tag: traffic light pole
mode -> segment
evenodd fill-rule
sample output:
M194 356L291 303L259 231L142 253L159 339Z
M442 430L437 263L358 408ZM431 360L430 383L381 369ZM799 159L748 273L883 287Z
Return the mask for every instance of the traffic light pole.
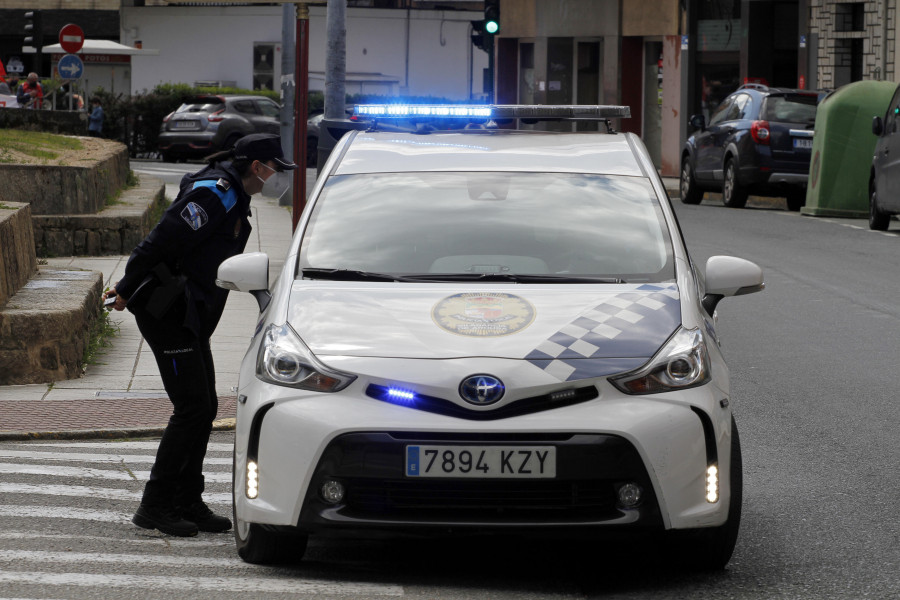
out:
M292 212L292 232L295 231L306 202L307 124L308 66L309 34L309 15L308 4L298 2L296 11L297 17L296 24L295 87L293 156L298 167L294 172Z

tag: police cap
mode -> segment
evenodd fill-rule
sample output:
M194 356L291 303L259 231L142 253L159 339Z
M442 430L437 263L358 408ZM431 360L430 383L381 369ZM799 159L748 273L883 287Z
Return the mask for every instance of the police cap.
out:
M274 161L278 170L291 170L296 169L297 165L286 160L283 153L279 136L275 134L250 134L239 139L233 148L235 160L257 160L261 162Z

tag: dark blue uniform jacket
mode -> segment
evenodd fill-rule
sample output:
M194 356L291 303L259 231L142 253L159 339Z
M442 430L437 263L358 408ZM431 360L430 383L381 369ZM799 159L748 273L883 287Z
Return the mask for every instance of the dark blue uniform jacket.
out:
M186 276L185 295L187 302L186 311L177 313L184 316L184 325L199 335L210 336L223 312L228 291L215 286L218 267L225 259L243 252L251 231L250 218L250 196L244 191L240 175L231 168L231 162L223 162L184 177L181 182L179 194L153 230L133 251L126 265L125 275L116 285L116 292L129 299L160 263L165 263L173 274Z

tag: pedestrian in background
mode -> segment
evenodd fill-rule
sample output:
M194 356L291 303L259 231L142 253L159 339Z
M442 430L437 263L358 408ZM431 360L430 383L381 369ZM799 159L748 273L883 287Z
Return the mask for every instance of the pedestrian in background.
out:
M92 108L89 117L88 132L91 137L102 137L102 129L104 117L104 113L102 108L101 101L96 95L91 100L91 104Z
M33 72L28 74L26 81L20 85L17 91L17 100L21 107L38 109L42 108L44 95L43 90L36 73Z
M179 194L154 229L131 253L123 277L103 298L116 296L114 309L133 311L138 327L155 356L164 385L174 410L162 437L142 499L132 521L140 527L178 536L194 536L199 531L224 532L233 526L228 518L214 514L202 500L204 485L202 466L218 404L210 340L224 309L228 291L215 286L218 267L225 259L243 252L250 235L250 195L262 192L264 185L288 179L284 171L298 168L285 160L278 135L252 134L240 139L233 148L208 157L209 166L182 179Z

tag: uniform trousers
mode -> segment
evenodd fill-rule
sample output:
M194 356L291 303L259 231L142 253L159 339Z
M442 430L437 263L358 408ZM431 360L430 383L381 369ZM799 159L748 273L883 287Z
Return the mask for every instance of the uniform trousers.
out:
M157 507L186 507L201 500L201 495L204 490L203 464L211 431L218 409L215 381L215 372L208 334L199 336L183 326L183 311L173 311L171 318L157 319L138 309L134 314L140 331L154 354L165 389L173 406L173 413L163 434L151 472L143 493L142 504Z

